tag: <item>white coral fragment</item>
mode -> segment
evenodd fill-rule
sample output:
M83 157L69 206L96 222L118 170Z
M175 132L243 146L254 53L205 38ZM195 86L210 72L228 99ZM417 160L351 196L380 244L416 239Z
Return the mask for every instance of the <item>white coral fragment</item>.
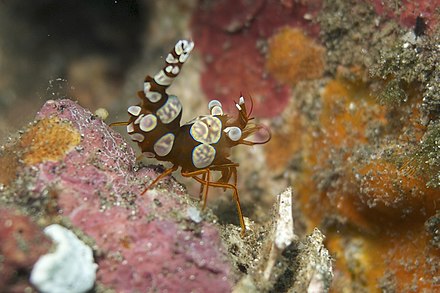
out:
M292 209L292 190L293 189L289 188L282 193L278 195L278 219L276 223L275 240L275 244L277 248L283 250L293 242L297 237L294 233L294 225Z
M200 213L200 210L195 207L192 207L192 206L187 209L187 214L188 218L192 220L192 221L196 223L200 223L202 220Z
M71 231L57 224L53 224L44 229L44 233L51 238L56 245L56 249L54 252L41 256L34 266L31 273L30 282L40 291L45 293L72 292L86 292L92 288L95 282L97 265L93 258L92 249L83 242Z
M332 259L328 251L323 244L325 237L316 227L312 234L306 238L296 260L298 266L296 280L293 285L292 292L300 292L315 293L328 292L333 278Z
M272 243L265 269L264 268L263 277L268 282L273 274L274 267L276 263L282 256L282 252L296 240L297 240L297 236L294 232L294 222L292 208L292 189L289 187L283 192L277 196L277 210L275 215L274 228L274 234L272 237Z

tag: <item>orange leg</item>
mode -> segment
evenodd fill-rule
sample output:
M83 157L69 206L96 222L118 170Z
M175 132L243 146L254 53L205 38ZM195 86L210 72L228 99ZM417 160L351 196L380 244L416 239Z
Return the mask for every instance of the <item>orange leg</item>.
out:
M239 199L237 187L233 185L228 183L216 182L207 182L205 183L209 186L218 187L228 188L233 190L233 196L236 203L237 210L239 218L241 229L241 235L244 236L246 229L240 202ZM201 183L204 183L200 178L193 178L195 179Z
M241 236L244 236L246 229L240 202L238 192L236 186L228 183L220 182L214 182L204 181L201 179L197 177L193 176L187 176L193 178L200 183L209 186L217 187L228 188L233 190L233 196L236 203L237 210L239 218L241 229ZM184 176L186 175L182 173L183 177Z
M208 187L209 187L207 183L202 183L203 182L209 182L210 178L210 168L205 168L207 169L203 169L191 172L181 172L181 176L187 177L195 178L200 179L196 181L201 182L200 199L204 198L203 199L203 205L202 209L205 209L208 195ZM197 177L198 175L202 175L202 179ZM204 189L203 197L202 197L202 193ZM203 188L206 187L205 189Z
M237 175L237 169L235 168L230 168L231 170L231 175L233 176L234 180L234 186L237 186L237 180L238 182Z
M111 127L118 126L125 126L129 124L129 122L114 122L108 125Z
M178 169L178 166L172 166L172 167L166 170L160 175L155 179L154 179L152 183L149 184L141 194L142 195L147 191L154 185L162 179Z
M207 208L206 207L207 200L208 194L209 185L207 183L206 185L203 201L203 209ZM210 182L210 171L211 170L207 169L206 177L204 181L206 182Z
M221 177L218 181L219 182L223 182L228 183L231 177L233 171L234 169L236 173L236 168L240 165L236 163L231 163L227 164L219 165L214 165L210 167L210 170L215 171L221 171L222 176Z
M200 189L199 196L199 200L202 200L203 196L204 186L205 185L201 184ZM202 173L202 177L201 179L205 181L206 181L206 173L204 173L203 175Z

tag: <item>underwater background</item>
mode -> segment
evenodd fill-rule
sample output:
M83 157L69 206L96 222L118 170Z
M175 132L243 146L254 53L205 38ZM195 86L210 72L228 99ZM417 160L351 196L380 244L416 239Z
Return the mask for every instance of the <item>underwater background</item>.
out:
M269 0L107 1L4 0L0 2L0 143L0 277L0 292L61 292L48 281L42 288L33 276L39 257L54 250L54 241L44 229L56 223L66 228L63 238L72 239L72 249L90 251L88 275L71 259L63 258L56 264L85 286L65 292L191 292L437 292L440 286L440 1ZM181 39L191 39L195 45L192 55L168 91L181 99L184 122L208 113L208 101L218 99L227 113L235 113L240 95L253 100L253 117L271 129L272 138L266 145L233 148L232 160L239 163L237 185L249 232L241 239L235 205L229 190L210 188L207 210L201 211L198 201L199 184L177 174L143 197L139 195L150 180L165 170L157 161L146 159L122 128L107 128L108 123L128 120L127 108L138 103L137 91L142 90L144 77L159 72L170 49ZM283 221L293 225L291 237L277 235ZM290 238L285 245L276 244L284 237Z

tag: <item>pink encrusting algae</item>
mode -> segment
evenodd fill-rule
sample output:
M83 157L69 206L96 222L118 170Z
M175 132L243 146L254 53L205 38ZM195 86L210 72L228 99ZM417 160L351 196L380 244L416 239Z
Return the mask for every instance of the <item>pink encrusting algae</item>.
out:
M23 292L26 288L30 286L27 277L34 264L41 255L48 252L52 241L47 239L40 228L34 223L30 217L23 215L20 211L10 207L2 207L0 210L0 292Z

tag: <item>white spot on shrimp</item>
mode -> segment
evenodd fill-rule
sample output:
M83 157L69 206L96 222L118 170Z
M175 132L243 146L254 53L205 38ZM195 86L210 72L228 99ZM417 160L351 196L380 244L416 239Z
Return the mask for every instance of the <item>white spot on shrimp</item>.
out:
M223 115L223 111L221 107L219 106L214 106L211 110L211 114L214 115Z
M151 152L144 152L142 153L145 157L150 158L154 158L155 156L155 154Z
M237 141L241 138L242 134L241 128L233 126L231 127L226 127L224 130L224 131L229 138L233 141Z
M179 56L179 61L180 63L184 63L188 58L189 57L189 53L183 53L183 54Z
M153 103L155 103L159 101L162 97L162 95L160 93L152 91L150 91L146 93L146 97L149 98L147 99Z
M129 123L131 124L127 125L127 133L130 133L134 131L134 127L133 123Z
M208 144L202 143L194 148L192 154L192 161L195 167L200 169L203 168L207 167L212 163L215 158L216 151L215 148Z
M164 86L168 86L172 83L173 79L173 77L170 77L165 74L164 70L162 70L154 76L154 79L157 84Z
M212 108L216 106L222 107L222 105L220 101L216 100L211 100L208 104L208 109L211 111Z
M156 111L157 115L161 121L165 124L167 124L173 121L180 113L182 109L182 106L177 96L171 95L168 98L168 99L164 105Z
M144 82L144 93L146 94L150 91L151 87L151 83L149 82Z
M139 124L144 115L145 114L141 114L134 122L134 124Z
M195 140L199 142L204 143L211 144L216 143L220 140L221 134L221 128L222 124L220 119L213 116L209 115L207 116L203 116L196 119L194 123L190 129L190 134L193 138Z
M176 43L175 48L175 53L178 55L180 55L184 53L188 54L191 52L194 47L194 43L190 41L184 40L180 40Z
M145 116L140 120L140 129L145 132L148 132L152 130L156 127L157 123L157 119L155 115L151 114L149 114Z
M157 140L153 147L153 148L155 152L158 156L165 156L169 154L172 149L174 143L175 135L172 133L168 133L163 136Z
M175 57L170 53L167 55L166 62L172 64L178 63L178 59Z
M180 68L178 66L174 66L171 72L172 74L176 75L180 72Z
M144 135L143 135L139 133L132 133L134 134L130 134L130 136L133 141L142 142L144 139Z
M134 116L138 116L139 115L141 111L141 107L139 106L130 106L128 109L128 113Z

